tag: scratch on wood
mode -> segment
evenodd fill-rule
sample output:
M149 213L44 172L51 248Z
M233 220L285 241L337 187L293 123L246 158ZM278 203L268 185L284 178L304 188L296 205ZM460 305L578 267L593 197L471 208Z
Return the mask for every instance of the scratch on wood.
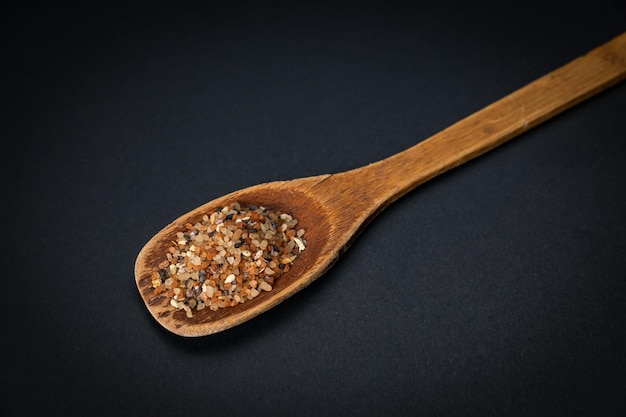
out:
M330 173L332 174L328 174L323 178L319 181L317 183L313 184L313 188L314 187L319 185L333 176L334 174Z
M525 106L526 105L522 104L521 109L521 116L522 126L523 130L526 130L528 126L529 122L526 118L525 115Z

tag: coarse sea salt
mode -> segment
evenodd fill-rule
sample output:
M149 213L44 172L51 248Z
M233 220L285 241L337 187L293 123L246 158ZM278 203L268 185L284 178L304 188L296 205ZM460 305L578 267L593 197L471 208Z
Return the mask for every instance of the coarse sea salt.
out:
M182 231L177 233L166 256L152 276L152 284L156 293L165 292L170 298L170 305L179 310L184 310L187 317L193 317L192 310L201 310L207 307L212 311L226 307L232 307L255 298L263 291L271 291L276 281L289 270L299 255L307 246L304 228L294 229L298 221L289 214L271 210L266 207L233 203L206 214L196 224L186 223Z

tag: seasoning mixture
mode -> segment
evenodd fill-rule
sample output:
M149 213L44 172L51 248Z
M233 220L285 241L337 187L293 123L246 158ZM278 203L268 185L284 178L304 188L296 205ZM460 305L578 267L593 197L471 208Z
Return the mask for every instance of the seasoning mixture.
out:
M242 207L239 203L234 203L203 217L201 222L185 225L186 231L177 233L176 239L169 248L165 259L152 274L152 285L156 295L165 292L174 308L185 310L187 317L193 317L192 309L201 310L207 307L212 310L236 305L252 299L264 291L271 291L276 279L289 270L294 261L305 248L307 243L303 238L304 229L296 230L297 220L290 215L255 206Z

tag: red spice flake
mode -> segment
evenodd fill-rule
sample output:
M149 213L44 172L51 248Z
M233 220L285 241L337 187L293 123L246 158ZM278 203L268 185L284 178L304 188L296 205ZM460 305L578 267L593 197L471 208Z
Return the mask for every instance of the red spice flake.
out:
M202 221L195 224L185 223L185 232L179 232L158 268L152 275L152 283L155 294L164 293L169 297L173 308L185 310L187 317L192 317L192 309L200 310L206 307L212 310L236 305L252 299L264 291L271 291L276 279L289 270L293 262L305 248L304 229L295 230L298 221L288 214L254 206L243 207L237 202L203 216Z

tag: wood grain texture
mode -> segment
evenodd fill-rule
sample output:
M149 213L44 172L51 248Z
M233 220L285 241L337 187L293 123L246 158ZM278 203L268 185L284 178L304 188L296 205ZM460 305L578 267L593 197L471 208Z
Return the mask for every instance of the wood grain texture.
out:
M626 78L626 32L607 43L501 99L409 149L378 162L349 171L300 179L262 184L228 194L193 210L177 219L154 236L139 253L135 266L136 284L150 313L164 327L175 334L192 337L212 334L242 323L273 307L307 286L325 272L350 245L372 218L391 203L419 185L500 145L552 117ZM175 311L163 295L154 296L150 276L162 260L176 233L182 230L185 223L199 221L203 215L234 201L246 204L262 205L289 213L300 221L299 226L306 230L307 248L295 262L292 268L277 281L272 292L264 292L254 299L230 308L197 311L190 320L183 311Z

